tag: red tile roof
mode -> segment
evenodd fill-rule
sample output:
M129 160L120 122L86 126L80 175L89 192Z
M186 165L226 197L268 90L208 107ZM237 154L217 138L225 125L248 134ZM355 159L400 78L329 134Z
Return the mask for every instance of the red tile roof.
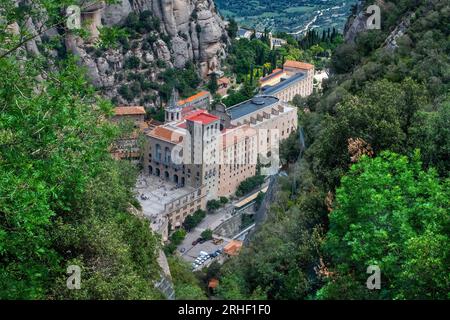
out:
M305 70L309 70L314 68L314 65L308 63L296 61L289 60L284 63L284 67L287 67L300 69Z
M225 246L223 250L224 252L225 253L231 256L233 256L238 255L238 254L242 247L243 243L242 241L234 240L233 240Z
M178 143L182 142L183 138L184 137L180 134L174 131L164 127L156 127L156 128L149 132L147 134L156 138L167 141L167 142Z
M181 106L194 101L198 99L207 95L209 95L209 92L207 91L202 91L194 95L183 100L178 101L178 105L180 105Z
M115 114L116 116L129 115L145 115L146 113L144 107L140 106L121 106L115 108Z
M208 286L208 288L212 288L213 289L217 288L219 284L219 280L215 278L213 278L209 281Z
M277 76L281 76L283 74L283 70L278 68L276 69L274 69L272 73L264 77L260 78L260 82L264 82L271 79L272 78Z
M202 113L192 115L187 117L186 120L192 121L195 122L200 122L204 125L206 125L219 119L217 116L212 115L205 112L200 112Z

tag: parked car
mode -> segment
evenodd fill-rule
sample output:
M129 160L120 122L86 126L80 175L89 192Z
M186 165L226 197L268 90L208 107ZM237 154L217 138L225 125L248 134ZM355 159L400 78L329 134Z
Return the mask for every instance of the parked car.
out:
M194 246L199 242L196 240L194 240L192 243L193 247Z
M212 240L213 244L217 245L221 245L219 244L223 243L224 240L219 238L215 238Z
M206 239L200 238L199 243L201 244L207 241Z

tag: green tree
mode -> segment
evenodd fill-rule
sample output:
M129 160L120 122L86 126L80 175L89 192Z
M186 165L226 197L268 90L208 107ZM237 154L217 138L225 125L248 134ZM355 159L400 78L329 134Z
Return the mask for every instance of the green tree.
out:
M0 119L0 299L155 299L161 297L152 284L159 276L159 267L156 261L160 240L151 231L148 220L139 218L128 212L134 202L133 188L137 172L129 164L112 160L109 150L115 139L130 133L107 121L112 114L111 104L99 97L88 81L78 61L68 55L61 43L65 31L47 40L42 34L50 27L67 21L61 11L72 1L45 1L33 1L33 6L16 6L8 0L0 4L3 19L0 23L0 104L2 109ZM68 265L79 265L82 271L82 289L68 290L66 284ZM40 34L43 39L39 55L31 55L21 49ZM23 21L46 22L47 24L31 33L24 25ZM6 27L14 22L18 22L20 37L14 34ZM59 60L47 53L52 49L57 50ZM105 40L105 31L101 38Z
M210 76L210 79L208 84L208 88L211 94L214 95L217 91L218 90L217 75L216 73L212 73Z
M229 21L228 27L227 28L228 36L232 39L236 38L237 36L238 29L238 25L236 21L232 18Z
M168 256L168 261L175 289L175 293L176 299L181 300L205 300L206 298L205 292L202 290L201 285L199 281L190 269L188 264L180 258L176 256Z
M213 199L214 200L209 200L207 203L207 208L208 212L213 213L213 212L221 207L221 202L217 200Z
M213 231L211 229L207 229L205 230L201 233L201 237L205 240L211 240L213 237Z
M374 159L363 157L360 162L352 166L348 174L342 178L341 185L337 190L335 209L330 215L330 227L324 247L334 264L338 277L351 275L356 282L365 283L367 277L366 268L370 265L378 265L382 273L382 287L378 294L378 298L401 299L448 299L448 289L450 285L450 278L447 271L450 248L448 234L450 220L448 215L450 191L450 184L448 179L442 182L438 179L434 170L423 171L419 152L412 159L389 152L384 152ZM333 295L328 298L339 298Z

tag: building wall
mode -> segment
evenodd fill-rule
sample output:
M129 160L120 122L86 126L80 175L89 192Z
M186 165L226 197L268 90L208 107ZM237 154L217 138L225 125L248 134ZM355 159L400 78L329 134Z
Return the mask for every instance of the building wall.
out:
M258 153L265 155L272 151L272 139L278 139L281 141L287 138L291 132L296 130L298 126L297 109L286 105L282 102L279 102L273 105L249 114L234 120L231 122L236 125L247 123L257 130ZM272 136L271 130L277 130L278 132L274 131Z
M183 196L167 205L165 210L168 214L169 222L172 227L180 227L188 215L192 215L195 211L200 210L206 210L206 193L205 188L199 188L187 195Z
M144 114L140 114L138 115L119 115L121 116L116 115L112 117L112 121L115 122L124 121L130 121L134 122L135 126L139 126L140 123L144 122L145 118L145 116Z
M181 185L192 185L191 176L183 165L174 164L171 160L171 153L176 144L152 137L153 136L147 136L147 141L144 153L144 169L146 173L158 176L165 180Z
M248 128L245 130L238 128L229 133L222 136L222 145L220 158L218 196L223 196L228 197L235 193L240 183L246 179L255 175L257 158L256 154L257 150L257 134L256 130Z
M304 79L296 82L282 90L272 95L278 98L282 101L284 102L288 102L292 101L295 96L299 95L303 97L309 96L313 91L313 79L308 76Z
M220 123L219 119L207 124L203 124L187 121L187 127L191 137L191 149L193 153L191 159L190 169L191 168L196 177L195 187L205 186L208 200L217 198L218 178L218 156L219 158L218 148L220 133Z

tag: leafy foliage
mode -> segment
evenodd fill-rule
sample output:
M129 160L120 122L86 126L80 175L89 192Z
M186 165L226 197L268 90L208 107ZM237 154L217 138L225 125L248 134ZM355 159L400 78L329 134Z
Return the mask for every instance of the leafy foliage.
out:
M422 171L418 153L410 160L403 156L388 152L384 152L374 159L365 157L358 163L352 166L347 175L342 178L341 186L337 189L335 208L330 216L330 227L324 247L335 267L338 277L347 275L355 281L364 284L367 277L365 270L370 265L378 265L382 273L382 282L379 297L391 299L414 299L418 298L443 299L447 298L450 279L447 270L448 255L450 251L448 233L450 222L448 214L450 192L448 179L440 182L434 170ZM322 290L327 293L324 298L340 298L331 294L326 286Z
M211 229L207 229L205 230L201 233L201 235L202 239L207 240L211 240L213 237L213 231Z
M261 175L256 175L256 176L248 178L245 180L241 182L236 191L236 195L238 196L242 196L254 190L258 187L262 185L265 179L265 176Z
M335 73L323 84L323 91L296 102L299 106L299 124L303 127L307 148L302 157L288 167L289 177L277 177L276 199L269 210L267 219L238 257L226 262L222 269L218 296L231 299L246 299L259 292L272 299L448 299L448 210L449 108L449 49L448 42L450 17L446 5L440 1L407 1L384 1L382 7L382 29L360 33L353 44L344 44L333 51L331 66ZM374 292L366 289L366 267L371 264L380 264L382 274L382 290ZM383 48L384 41L397 24L410 18L403 35L397 39L397 48ZM362 141L367 155L355 157L352 142ZM284 158L289 159L292 149L284 147ZM374 1L365 1L366 6Z
M110 104L98 98L82 72L72 59L59 64L56 71L47 71L42 81L37 76L45 69L38 58L26 62L20 61L14 57L0 58L0 103L2 110L0 117L0 130L2 138L0 146L0 297L11 299L75 298L90 299L161 298L151 283L160 271L155 259L160 241L150 232L149 223L128 213L134 180L133 170L124 164L113 160L108 151L112 141L122 133L117 128L105 120L112 112ZM73 263L82 267L82 290L68 290L66 286L66 267Z
M180 258L176 256L169 256L168 259L170 269L175 288L175 294L177 299L182 300L205 300L206 298L205 294L202 289L199 281L190 269L188 264Z
M198 210L194 212L194 214L187 216L183 224L184 228L188 231L189 231L195 228L206 216L206 212L203 210Z

